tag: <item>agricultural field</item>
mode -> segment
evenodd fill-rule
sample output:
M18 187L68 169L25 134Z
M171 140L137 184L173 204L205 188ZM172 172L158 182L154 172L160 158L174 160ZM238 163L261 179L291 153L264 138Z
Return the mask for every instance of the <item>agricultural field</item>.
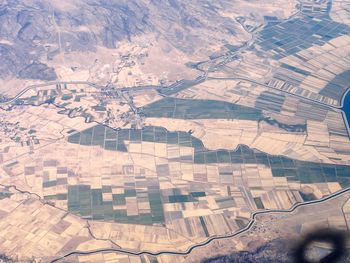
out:
M289 254L280 247L284 244L291 244L313 230L323 227L347 231L350 223L350 130L349 84L350 80L350 27L347 1L326 0L248 1L162 1L147 3L143 1L54 1L31 1L0 2L0 56L4 62L0 68L0 257L10 262L116 262L131 263L216 262L247 257L256 261L264 254L272 262ZM330 246L315 244L311 253L314 257L331 250Z

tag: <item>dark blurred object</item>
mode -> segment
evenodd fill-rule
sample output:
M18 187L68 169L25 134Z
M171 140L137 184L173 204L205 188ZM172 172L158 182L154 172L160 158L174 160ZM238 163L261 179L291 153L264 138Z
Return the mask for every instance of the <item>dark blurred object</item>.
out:
M293 253L294 262L299 263L310 263L315 262L307 258L307 252L310 247L317 242L322 242L332 246L329 254L323 257L319 262L322 263L336 263L345 262L344 257L346 253L346 240L348 237L348 233L341 231L337 230L325 229L319 229L312 232L305 236L305 238L298 244Z
M349 237L349 232L327 229L317 229L304 236L297 244L293 241L280 238L267 243L252 252L246 251L239 252L228 255L220 256L204 260L202 263L312 263L316 262L323 263L343 263L350 262L350 251L346 247L346 242ZM307 255L309 250L319 242L329 243L333 249L318 261L308 259Z

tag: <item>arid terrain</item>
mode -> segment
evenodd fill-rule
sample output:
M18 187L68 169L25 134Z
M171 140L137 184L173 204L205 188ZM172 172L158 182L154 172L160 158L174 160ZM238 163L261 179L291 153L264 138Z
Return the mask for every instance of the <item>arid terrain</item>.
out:
M56 1L0 1L0 260L7 262L117 262L125 263L222 262L293 262L293 247L307 234L318 229L333 229L348 233L350 220L350 144L349 133L350 111L350 15L347 1L317 0L233 0L206 0ZM331 245L318 242L311 246L308 256L316 259L332 252ZM346 251L342 260L348 259L350 254Z

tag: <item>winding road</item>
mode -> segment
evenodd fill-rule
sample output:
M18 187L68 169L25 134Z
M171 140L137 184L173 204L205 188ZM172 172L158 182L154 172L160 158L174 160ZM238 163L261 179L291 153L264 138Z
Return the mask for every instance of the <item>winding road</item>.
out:
M67 254L52 260L51 263L58 262L71 256L84 255L89 255L98 253L115 252L125 254L132 256L140 256L142 255L157 256L166 254L184 256L190 254L195 249L206 246L216 240L229 239L240 235L252 229L256 222L256 217L263 214L276 213L290 213L294 211L299 207L306 206L311 206L334 199L350 191L350 188L346 188L321 199L302 203L298 203L289 209L287 210L268 210L253 212L251 215L251 220L246 227L234 233L218 236L212 236L205 241L191 246L185 251L160 251L158 252L142 251L137 252L132 250L120 248L110 248L87 251L74 251L67 253ZM89 85L95 87L102 88L106 86L100 85L86 81L56 81L54 82L49 82L41 84L29 86L21 91L13 98L6 101L0 102L0 104L11 104L30 90L42 87L59 84L76 84ZM312 103L314 103L331 108L337 111L341 111L345 114L340 107L335 107L294 94L281 90L277 91L288 93L289 95L299 97ZM240 80L246 81L269 88L273 88L265 84L247 78L239 77L225 78L225 79ZM136 87L138 92L146 89L158 89L154 86L146 86L144 87ZM134 88L123 88L120 93L128 92ZM220 78L208 78L208 80L213 79L222 79Z
M298 208L304 206L310 206L322 203L336 198L350 191L350 187L334 193L328 196L321 199L296 204L288 210L267 210L255 212L251 214L251 220L246 227L234 233L220 236L214 236L209 238L205 241L194 245L189 247L186 251L182 252L170 251L164 251L156 252L142 251L138 252L126 249L118 248L111 248L101 249L89 251L74 251L50 261L53 263L58 262L72 256L85 255L89 255L99 253L111 253L115 252L125 254L132 256L139 256L143 255L156 256L165 255L163 254L184 256L189 254L195 249L206 246L212 242L216 240L220 240L225 239L232 238L242 234L248 231L253 227L256 222L257 216L265 214L276 213L290 213L294 211Z
M236 232L224 235L210 237L203 242L191 246L185 251L161 251L157 252L143 251L136 251L120 248L109 248L86 251L73 251L52 260L51 263L59 262L68 258L68 257L82 255L89 255L99 253L113 252L125 254L132 256L139 256L144 255L155 256L166 255L164 254L184 256L189 254L194 250L208 245L215 240L220 240L232 238L243 234L252 229L256 222L259 215L275 213L290 213L294 211L299 207L312 206L334 199L350 191L350 187L341 190L323 198L318 200L310 201L296 204L289 209L285 210L277 209L279 210L268 210L253 212L249 222L245 227ZM218 78L208 77L207 72L205 72L204 80L240 80L249 82L271 89L277 90L278 92L285 93L291 96L296 97L309 102L330 108L338 112L342 112L345 117L345 112L342 110L344 98L342 100L341 106L335 106L311 99L283 90L275 88L248 78L241 77L223 78ZM32 85L27 87L21 91L14 97L5 101L0 102L0 105L5 105L13 103L29 91L39 88L59 84L89 85L98 88L103 88L106 86L102 84L97 84L87 81L54 81L41 84ZM157 90L158 87L154 86L145 86L141 87L123 88L118 90L118 96L123 97L126 101L130 102L128 98L124 96L124 92L128 92L135 89L138 91L153 89ZM243 50L250 46L254 42L255 38L253 34L252 40L246 45L242 47ZM349 130L349 124L345 122L347 126ZM136 111L132 106L131 108ZM199 67L202 64L198 64Z

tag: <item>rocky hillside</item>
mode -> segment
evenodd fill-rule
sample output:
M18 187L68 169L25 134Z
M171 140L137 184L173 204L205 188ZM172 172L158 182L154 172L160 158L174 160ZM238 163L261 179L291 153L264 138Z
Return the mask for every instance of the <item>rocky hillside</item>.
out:
M74 0L51 1L35 0L0 0L0 60L0 78L14 76L18 78L31 79L54 80L57 76L54 68L50 68L45 61L52 59L60 53L96 51L99 46L114 50L120 41L125 40L131 41L133 37L148 34L164 40L176 49L186 54L193 54L214 45L222 45L232 42L232 38L240 39L245 33L238 23L233 18L234 10L241 7L236 3L241 1L220 0L216 1L204 0L113 0L86 0L82 1ZM241 39L246 40L247 35Z

